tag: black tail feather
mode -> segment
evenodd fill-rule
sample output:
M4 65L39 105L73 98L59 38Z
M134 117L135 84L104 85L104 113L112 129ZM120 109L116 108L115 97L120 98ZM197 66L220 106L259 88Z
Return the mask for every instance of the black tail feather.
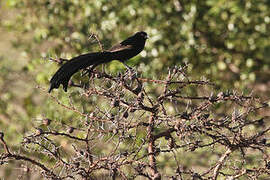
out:
M72 75L81 69L87 68L88 67L92 65L97 65L108 62L113 60L111 57L111 53L109 52L97 52L95 53L90 53L78 56L74 58L73 58L60 67L58 70L50 80L50 84L49 93L55 88L57 89L62 84L65 92L67 91L68 83Z

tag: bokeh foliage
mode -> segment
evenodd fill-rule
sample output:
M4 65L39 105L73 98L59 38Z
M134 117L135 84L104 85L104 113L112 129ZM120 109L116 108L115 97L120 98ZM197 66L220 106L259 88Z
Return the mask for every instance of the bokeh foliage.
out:
M89 35L93 32L97 34L106 48L138 30L144 30L149 33L150 39L146 46L147 57L144 52L145 58L135 61L136 65L142 62L152 69L145 72L151 75L172 65L179 64L183 61L187 61L193 64L193 72L199 75L204 75L211 79L223 82L232 80L237 87L243 87L246 83L260 79L258 71L269 71L270 46L269 37L270 10L269 10L270 2L266 0L228 1L223 0L189 1L156 1L152 0L144 1L110 1L52 1L31 1L25 0L21 1L7 0L8 7L14 9L15 18L10 21L3 21L3 25L14 31L21 34L16 45L21 46L29 55L37 57L60 56L70 57L83 52L98 50L97 45L88 40ZM32 34L25 42L25 34ZM232 83L228 81L227 86Z

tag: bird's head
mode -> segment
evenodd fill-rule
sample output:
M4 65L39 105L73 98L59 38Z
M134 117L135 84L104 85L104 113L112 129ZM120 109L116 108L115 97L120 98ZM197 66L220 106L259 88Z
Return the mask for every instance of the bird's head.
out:
M138 32L134 35L137 37L143 38L144 40L148 39L148 36L146 32L142 31Z

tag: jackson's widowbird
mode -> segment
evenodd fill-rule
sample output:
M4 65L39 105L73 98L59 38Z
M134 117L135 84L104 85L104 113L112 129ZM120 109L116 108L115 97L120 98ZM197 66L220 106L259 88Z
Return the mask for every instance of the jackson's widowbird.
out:
M50 80L49 94L54 88L58 89L61 83L65 92L67 91L68 83L72 75L81 69L84 69L92 65L91 70L92 70L97 66L101 64L109 62L113 60L118 60L122 62L125 66L130 68L123 62L135 56L141 52L145 46L145 42L148 37L146 32L141 31L136 33L130 37L106 51L102 52L97 52L89 53L77 56L68 61L58 69L58 70Z

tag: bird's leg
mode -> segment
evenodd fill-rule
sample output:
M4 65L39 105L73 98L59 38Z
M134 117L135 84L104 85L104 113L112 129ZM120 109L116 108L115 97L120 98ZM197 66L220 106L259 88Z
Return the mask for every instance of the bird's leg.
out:
M105 73L105 64L102 64L102 73Z
M93 65L89 67L91 68L87 69L84 69L82 73L83 73L82 76L85 76L87 73L90 77L90 75L95 67L98 65L96 64Z
M121 61L128 70L130 72L134 71L134 69L126 64L124 61Z
M127 71L127 72L131 78L132 79L136 77L137 75L137 74L136 70L129 66L124 62L122 60L122 62L128 70Z
M92 67L88 68L83 69L82 74L82 76L85 76L87 73L89 77L91 73L92 73L93 69Z

